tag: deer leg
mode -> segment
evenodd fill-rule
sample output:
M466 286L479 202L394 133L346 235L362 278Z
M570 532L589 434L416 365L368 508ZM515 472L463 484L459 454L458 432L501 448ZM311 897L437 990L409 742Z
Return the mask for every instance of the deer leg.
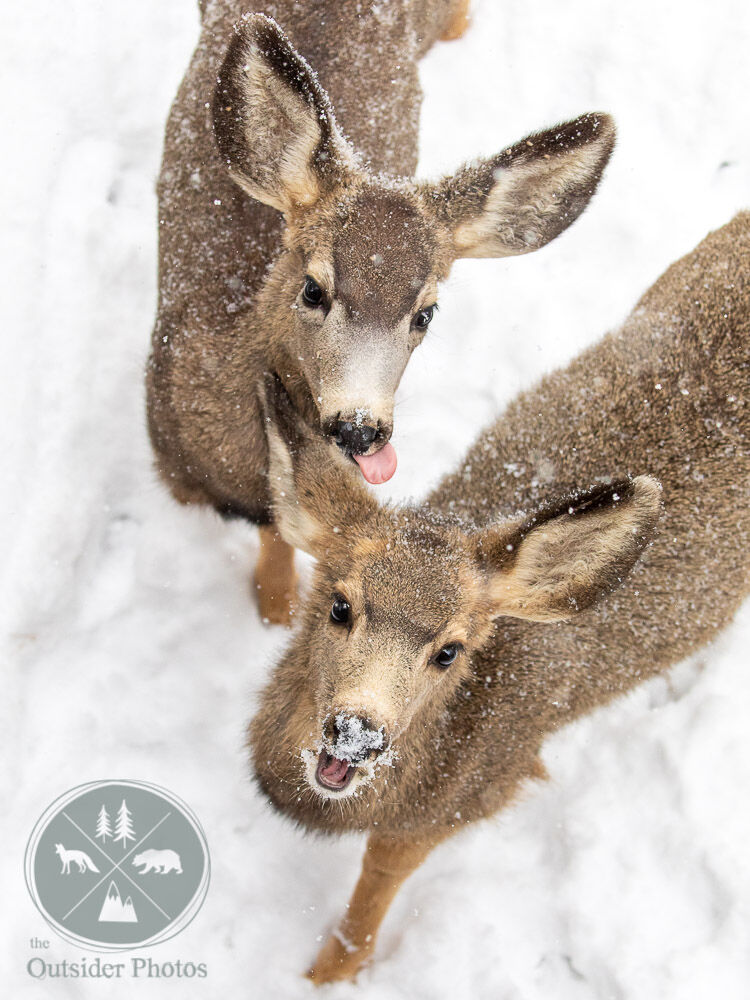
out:
M463 36L468 28L470 21L469 11L471 0L456 0L450 19L439 39L445 41L456 40Z
M290 626L297 599L297 577L294 567L294 548L283 540L273 525L259 525L260 551L254 575L254 583L257 593L259 611L262 618L270 623Z
M423 839L415 837L401 838L372 834L368 840L360 876L343 919L322 948L307 975L317 985L336 981L353 979L373 952L378 929L393 899L404 881L423 861L441 838Z

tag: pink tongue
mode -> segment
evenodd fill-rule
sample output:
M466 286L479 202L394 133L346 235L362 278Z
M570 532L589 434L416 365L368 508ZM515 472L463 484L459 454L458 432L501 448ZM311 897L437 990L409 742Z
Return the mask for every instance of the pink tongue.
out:
M349 765L347 761L332 757L326 766L322 768L320 773L331 782L336 783L343 781L347 773Z
M397 464L397 458L395 450L389 441L383 448L373 455L357 455L353 456L360 468L365 479L371 484L378 485L388 481L394 474Z

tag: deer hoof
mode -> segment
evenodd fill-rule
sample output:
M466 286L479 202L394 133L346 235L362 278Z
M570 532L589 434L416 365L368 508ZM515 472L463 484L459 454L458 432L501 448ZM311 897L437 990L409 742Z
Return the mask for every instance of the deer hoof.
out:
M311 969L307 971L306 976L316 985L321 985L333 982L353 980L372 954L370 949L358 949L351 946L347 947L336 935L332 935L320 951Z
M471 0L458 0L452 17L440 37L440 41L449 41L456 40L462 37L468 29L470 22L469 8Z

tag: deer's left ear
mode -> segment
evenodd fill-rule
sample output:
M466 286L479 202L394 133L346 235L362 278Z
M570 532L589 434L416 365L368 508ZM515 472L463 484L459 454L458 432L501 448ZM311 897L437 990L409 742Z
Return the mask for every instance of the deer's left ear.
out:
M475 540L477 561L489 579L490 595L496 614L543 622L565 620L590 607L602 596L618 587L630 571L653 534L662 511L661 485L652 477L640 476L606 485L598 485L586 491L564 497L546 505L519 523L494 526L482 532Z
M453 254L455 258L500 257L527 253L541 248L565 230L584 210L594 193L614 146L615 126L610 116L602 113L589 113L548 130L530 135L497 155L466 166L438 183L421 185L426 200L453 235Z

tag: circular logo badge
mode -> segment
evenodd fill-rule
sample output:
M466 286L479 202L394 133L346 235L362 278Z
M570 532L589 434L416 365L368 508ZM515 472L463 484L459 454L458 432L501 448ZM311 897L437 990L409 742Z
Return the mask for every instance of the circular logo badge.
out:
M61 796L48 808L36 824L26 849L25 874L31 896L48 923L63 937L96 950L125 950L158 944L180 932L196 915L205 897L210 877L210 860L205 836L199 823L187 805L162 788L138 781L103 781L79 786Z

